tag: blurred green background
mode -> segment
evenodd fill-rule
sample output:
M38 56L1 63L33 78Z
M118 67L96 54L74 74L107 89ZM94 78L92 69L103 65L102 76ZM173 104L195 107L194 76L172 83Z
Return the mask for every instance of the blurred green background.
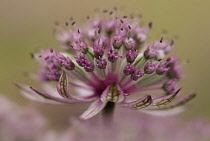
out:
M34 1L30 0L0 0L0 84L0 93L4 94L19 103L29 103L34 106L40 108L43 113L50 117L56 122L67 118L72 113L80 114L86 106L86 105L77 104L77 106L58 106L42 104L28 101L20 95L17 89L12 83L17 82L38 86L36 82L31 82L30 78L24 77L24 72L37 72L38 63L31 59L29 53L34 51L36 47L40 46L44 48L58 48L59 44L53 35L54 23L56 20L65 23L72 15L75 20L81 22L85 21L86 17L94 15L94 9L113 9L114 6L124 10L127 15L134 13L135 14L142 14L144 23L151 21L155 24L154 25L150 34L152 39L159 38L163 30L167 30L170 38L179 35L179 39L175 42L176 50L176 55L181 58L181 62L189 58L190 63L183 66L185 78L181 84L183 87L183 93L188 93L194 91L196 91L198 95L191 103L191 109L183 113L189 116L194 115L210 118L210 101L209 103L210 96L209 92L210 88L209 84L210 80L210 65L209 61L210 45L210 15L210 0L146 0L108 0L104 1L94 0L38 0Z

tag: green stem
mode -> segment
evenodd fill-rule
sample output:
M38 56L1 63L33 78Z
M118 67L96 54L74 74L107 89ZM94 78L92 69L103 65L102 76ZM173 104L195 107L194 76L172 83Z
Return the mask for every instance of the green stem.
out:
M104 118L105 122L109 121L110 123L112 121L114 110L115 104L116 103L112 102L109 101L106 105L102 112L103 120Z

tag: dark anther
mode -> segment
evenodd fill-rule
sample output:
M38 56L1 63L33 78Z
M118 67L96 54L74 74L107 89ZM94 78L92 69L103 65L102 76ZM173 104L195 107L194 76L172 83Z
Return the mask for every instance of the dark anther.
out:
M105 9L104 11L103 9L103 13L107 13L109 11Z
M171 47L174 43L174 40L171 40L170 46L171 44Z
M163 36L160 40L160 43L164 42L163 41Z
M150 23L148 25L151 30L152 27L152 22L148 22Z
M47 60L49 59L49 56L48 56L44 59Z
M53 53L53 49L51 47L50 52Z
M67 21L65 24L67 27L69 25Z
M74 22L76 21L72 22L72 26L77 22Z
M31 58L34 59L34 54L32 53L30 53Z

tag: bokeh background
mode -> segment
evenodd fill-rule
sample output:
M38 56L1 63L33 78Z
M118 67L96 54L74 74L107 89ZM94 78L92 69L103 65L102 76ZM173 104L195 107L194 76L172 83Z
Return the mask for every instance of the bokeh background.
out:
M176 55L184 62L189 59L188 64L183 65L183 71L185 75L185 78L181 84L183 87L183 93L188 93L193 91L197 91L197 97L191 103L190 109L181 115L188 116L201 116L210 119L210 93L209 95L210 88L209 84L210 80L210 64L209 60L210 46L210 18L209 14L210 10L210 0L204 0L133 0L107 0L105 1L95 0L38 0L34 1L30 0L0 0L0 93L7 96L17 102L24 105L29 104L37 108L48 117L58 126L64 125L68 116L74 114L79 115L86 108L86 104L83 105L79 104L71 106L58 106L42 104L29 101L22 97L19 93L17 89L12 83L17 82L28 84L38 87L38 84L25 76L25 72L36 72L38 67L38 63L31 59L29 53L34 51L36 47L49 48L59 48L60 45L53 35L54 22L57 21L64 25L65 21L68 21L71 16L77 21L81 23L85 21L87 16L91 17L94 13L95 9L113 9L115 6L124 11L125 14L128 15L133 13L137 15L141 14L144 23L153 22L153 27L150 36L152 39L159 38L163 31L167 33L169 37L173 38L179 36L175 43L176 49Z

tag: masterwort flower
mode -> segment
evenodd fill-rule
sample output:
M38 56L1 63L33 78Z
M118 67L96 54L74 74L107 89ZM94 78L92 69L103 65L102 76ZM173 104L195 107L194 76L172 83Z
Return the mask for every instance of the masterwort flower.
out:
M56 37L61 43L65 52L59 52L54 49L50 49L46 51L41 50L40 54L31 54L40 64L38 78L48 93L40 91L32 87L25 87L18 85L21 89L23 94L32 99L43 102L69 104L76 102L85 102L94 101L89 107L80 117L82 119L88 119L96 115L101 111L106 115L111 113L116 104L132 109L146 111L150 112L156 110L161 112L165 111L171 111L171 109L176 108L183 105L190 100L195 97L194 93L185 96L181 96L180 91L180 87L176 84L182 77L181 68L178 64L178 59L174 55L170 53L174 46L173 41L166 41L163 37L150 43L147 42L148 33L152 26L152 22L143 27L139 26L139 17L136 18L124 16L117 16L111 12L108 18L102 17L98 17L91 20L88 17L88 22L86 26L80 26L73 22L70 28L67 22L67 31L58 24L56 28Z

